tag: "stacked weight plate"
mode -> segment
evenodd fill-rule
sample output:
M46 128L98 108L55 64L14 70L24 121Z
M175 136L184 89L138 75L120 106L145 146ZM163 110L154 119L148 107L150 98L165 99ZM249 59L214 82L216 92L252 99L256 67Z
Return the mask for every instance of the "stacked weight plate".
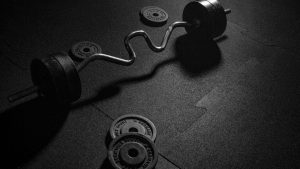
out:
M108 148L108 158L112 167L116 169L130 168L143 169L153 169L156 165L158 157L158 152L154 142L156 138L156 129L153 123L148 119L142 116L133 114L129 114L120 117L115 120L112 124L110 128L109 135L112 140Z

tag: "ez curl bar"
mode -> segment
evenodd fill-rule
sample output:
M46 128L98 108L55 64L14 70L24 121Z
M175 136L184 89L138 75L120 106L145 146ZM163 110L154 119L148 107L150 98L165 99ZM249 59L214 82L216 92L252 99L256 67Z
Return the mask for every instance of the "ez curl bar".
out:
M188 3L184 8L182 17L183 21L177 21L171 24L166 31L160 46L155 45L148 34L143 30L139 30L129 33L124 39L124 44L130 58L125 59L102 53L97 53L90 56L85 59L76 66L73 61L67 54L63 53L54 54L42 59L33 59L30 66L32 79L34 86L28 88L18 92L8 97L9 102L13 102L37 92L39 95L44 96L60 104L68 104L73 102L80 98L81 94L81 83L79 75L79 72L91 62L98 60L102 60L125 66L129 66L135 62L136 55L129 40L139 36L142 36L151 50L155 52L160 52L164 50L174 29L180 27L184 27L187 33L192 33L203 32L207 33L210 38L215 38L221 36L226 29L227 21L226 15L230 13L230 9L224 10L218 0L199 0Z

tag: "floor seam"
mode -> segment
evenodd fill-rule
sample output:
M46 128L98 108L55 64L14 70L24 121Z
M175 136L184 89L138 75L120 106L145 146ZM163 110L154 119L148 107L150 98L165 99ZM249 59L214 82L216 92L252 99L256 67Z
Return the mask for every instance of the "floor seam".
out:
M114 118L113 118L106 113L101 109L99 107L92 103L91 106L95 108L97 110L101 112L99 113L101 113L105 116L112 120L113 122L114 120Z
M230 23L239 27L240 27L240 28L245 30L245 32L241 31L241 34L246 37L255 42L267 47L273 47L278 48L287 52L291 54L297 55L300 53L296 51L294 51L292 50L287 47L281 45L277 42L273 40L270 40L270 38L260 35L259 36L264 38L262 39L261 39L257 37L252 37L251 34L255 34L252 31L244 27L237 23L230 21L227 22ZM264 39L270 42L269 44L265 42L264 41L263 43Z
M158 153L159 155L166 160L179 169L183 169L175 163L173 162L161 153L159 151Z

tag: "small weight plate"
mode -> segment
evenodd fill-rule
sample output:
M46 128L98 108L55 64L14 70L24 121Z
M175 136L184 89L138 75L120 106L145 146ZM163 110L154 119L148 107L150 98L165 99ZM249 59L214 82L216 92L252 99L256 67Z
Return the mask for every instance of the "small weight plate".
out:
M160 26L164 25L167 21L168 19L168 15L166 11L158 7L154 6L149 6L142 8L140 12L141 20L144 23L149 26Z
M158 152L152 140L151 140L147 137L141 134L137 133L129 133L121 135L120 136L113 140L109 146L108 153L108 158L112 166L116 169L130 168L139 169L152 169L156 166L158 158Z
M73 56L75 60L76 59L81 60L81 61L92 55L96 53L101 53L102 51L101 47L97 44L93 42L87 41L81 41L83 42L79 42L74 45L73 46L71 49L71 56Z
M146 136L152 140L153 141L155 141L157 132L156 129L156 128L152 122L148 119L145 117L138 115L132 114L129 114L121 116L120 117L113 121L113 122L110 128L110 134L112 139L114 139L120 135L127 133L139 133Z

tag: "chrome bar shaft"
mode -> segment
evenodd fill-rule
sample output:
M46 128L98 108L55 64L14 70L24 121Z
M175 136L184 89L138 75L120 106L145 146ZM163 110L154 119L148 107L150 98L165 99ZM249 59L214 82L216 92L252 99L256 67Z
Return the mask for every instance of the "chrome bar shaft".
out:
M129 59L125 59L102 53L97 53L89 57L83 61L77 66L77 70L80 71L90 63L96 60L102 60L121 65L126 66L133 64L136 58L136 55L129 41L135 37L142 36L145 40L150 49L155 52L160 52L164 50L174 29L178 27L185 27L190 26L190 24L186 22L182 21L178 21L171 24L166 31L166 32L160 46L156 46L153 42L148 34L143 30L138 30L131 33L127 35L124 39L124 44L127 51L129 55Z

